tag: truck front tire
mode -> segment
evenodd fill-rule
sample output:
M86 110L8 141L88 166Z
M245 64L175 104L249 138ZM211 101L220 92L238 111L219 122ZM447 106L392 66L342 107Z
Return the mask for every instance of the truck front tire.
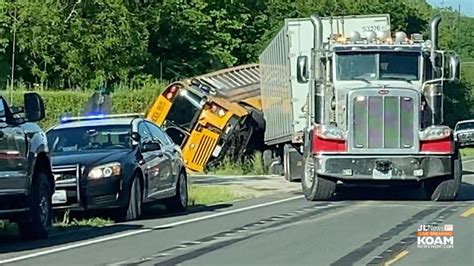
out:
M433 201L451 201L455 199L457 195L461 183L462 175L462 164L461 157L458 155L456 159L453 160L453 172L452 176L446 177L442 179L429 180L425 180L423 184L426 196L430 198Z
M18 226L21 238L27 240L43 239L48 238L49 233L52 223L52 187L48 180L47 176L43 173L37 173L34 178L30 194L28 200L29 209L26 217L18 222Z
M314 157L311 155L307 155L305 159L305 163L303 179L301 182L304 195L306 199L310 201L323 200L328 200L332 197L336 190L336 182L326 179L321 177L316 174L316 163Z

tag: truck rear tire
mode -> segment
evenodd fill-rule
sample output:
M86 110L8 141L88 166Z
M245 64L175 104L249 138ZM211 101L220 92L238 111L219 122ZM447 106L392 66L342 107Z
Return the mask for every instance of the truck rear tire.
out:
M305 169L302 181L302 188L306 199L310 201L323 200L327 200L331 199L336 190L336 182L323 178L317 175L315 169L316 169L315 165L316 163L314 157L311 155L307 155L305 159Z
M48 238L49 232L52 225L52 221L53 217L52 212L52 187L47 177L44 173L37 173L34 177L30 195L29 196L29 209L26 218L17 222L21 238L25 240L29 240L44 239Z

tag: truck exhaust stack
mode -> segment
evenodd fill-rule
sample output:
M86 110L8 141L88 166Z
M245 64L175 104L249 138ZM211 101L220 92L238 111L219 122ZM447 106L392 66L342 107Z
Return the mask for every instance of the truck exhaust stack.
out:
M317 14L313 14L311 17L311 21L314 27L314 57L312 65L312 69L314 72L314 82L312 85L315 89L315 93L310 93L310 95L315 95L315 97L309 99L309 114L315 114L315 120L316 124L320 124L324 123L324 101L325 97L324 86L321 82L323 78L321 62L321 54L323 46L323 25L321 20ZM310 116L313 117L313 115Z
M438 28L441 21L441 16L439 15L437 15L432 19L431 24L431 36L430 36L432 43L432 47L431 51L434 52L434 51L439 49L439 30Z

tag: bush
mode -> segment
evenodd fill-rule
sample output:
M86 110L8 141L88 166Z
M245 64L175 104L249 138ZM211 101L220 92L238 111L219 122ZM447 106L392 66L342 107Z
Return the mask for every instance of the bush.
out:
M46 111L46 116L44 120L40 121L40 126L45 130L57 123L62 114L66 114L74 116L81 115L87 101L94 91L54 91L34 90L43 97ZM135 112L142 113L150 106L161 91L163 84L156 84L150 85L138 90L120 89L115 90L111 95L113 104L112 113L131 113ZM23 94L28 91L23 89L19 89L12 92L9 90L0 92L9 103L18 106L23 106Z
M262 153L257 151L252 155L248 158L247 158L242 162L233 160L228 157L226 157L214 167L212 167L204 171L208 174L225 175L261 175L268 174L268 171L264 168Z

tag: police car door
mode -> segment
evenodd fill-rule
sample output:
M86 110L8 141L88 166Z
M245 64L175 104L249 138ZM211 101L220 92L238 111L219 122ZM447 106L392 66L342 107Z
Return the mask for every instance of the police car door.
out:
M174 155L173 151L175 146L171 143L164 137L163 132L159 127L152 123L146 121L146 123L152 134L155 141L157 141L161 144L161 148L158 154L163 157L163 159L159 184L160 189L168 189L172 188L173 184L174 177L176 173L174 165Z
M153 141L153 136L143 121L138 124L138 131L140 135L141 139L141 144L142 154L144 162L144 167L145 175L147 180L148 188L148 193L149 197L155 197L160 195L156 195L161 191L159 187L159 181L162 174L161 168L163 168L164 158L161 156L159 156L159 151L143 151L143 147L146 142Z

